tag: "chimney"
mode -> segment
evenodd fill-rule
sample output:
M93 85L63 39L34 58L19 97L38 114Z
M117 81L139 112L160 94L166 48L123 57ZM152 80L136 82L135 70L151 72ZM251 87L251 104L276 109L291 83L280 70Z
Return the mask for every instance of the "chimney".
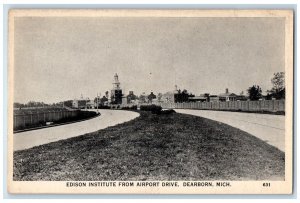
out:
M227 87L226 90L226 94L230 93L229 92Z

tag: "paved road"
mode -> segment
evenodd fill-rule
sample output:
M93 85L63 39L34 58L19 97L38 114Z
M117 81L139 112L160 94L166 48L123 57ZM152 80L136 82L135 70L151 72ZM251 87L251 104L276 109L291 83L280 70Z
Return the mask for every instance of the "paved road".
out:
M285 150L285 116L279 115L262 114L248 113L230 112L220 111L196 110L176 109L176 112L198 116L218 121L232 126L238 128L255 136L268 143L269 144L274 146L284 152Z
M118 110L104 110L102 109L98 111L102 114L95 118L84 121L53 127L30 131L14 134L14 140L13 144L14 148L14 151L19 150L27 149L36 146L65 139L82 135L112 126L131 120L139 116L139 114L135 112L126 111Z

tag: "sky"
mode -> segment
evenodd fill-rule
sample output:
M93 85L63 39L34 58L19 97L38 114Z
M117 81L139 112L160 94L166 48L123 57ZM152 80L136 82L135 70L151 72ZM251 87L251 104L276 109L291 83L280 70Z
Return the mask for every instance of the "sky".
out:
M15 17L14 82L14 101L24 103L30 101L42 101L46 103L51 103L66 100L80 98L81 94L85 97L93 98L99 93L104 96L105 91L112 89L113 75L118 72L122 90L126 94L132 90L137 96L143 92L164 93L175 89L175 84L181 89L186 89L196 95L204 93L217 94L225 92L225 88L234 93L239 94L254 84L260 86L264 92L272 87L271 78L275 72L284 71L284 20L280 18L202 18L198 17L188 18L145 18L79 17Z

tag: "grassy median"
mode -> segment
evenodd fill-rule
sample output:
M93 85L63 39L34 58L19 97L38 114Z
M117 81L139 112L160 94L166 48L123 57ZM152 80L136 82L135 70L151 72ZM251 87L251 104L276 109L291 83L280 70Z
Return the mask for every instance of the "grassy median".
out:
M109 128L77 137L55 142L25 150L14 152L14 180L54 180L59 181L80 180L84 181L95 180L265 180L284 180L285 156L283 152L253 136L236 128L211 120L194 116L175 113L167 115L157 115L150 112L140 112L141 116L131 121Z

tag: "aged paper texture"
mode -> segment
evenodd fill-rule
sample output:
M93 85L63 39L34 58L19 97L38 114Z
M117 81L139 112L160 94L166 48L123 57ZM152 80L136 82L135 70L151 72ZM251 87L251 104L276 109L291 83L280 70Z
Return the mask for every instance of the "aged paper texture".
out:
M9 45L8 50L9 62L8 73L9 111L8 124L8 192L18 194L227 194L291 194L293 188L293 11L289 10L152 10L42 9L12 9L9 13Z

